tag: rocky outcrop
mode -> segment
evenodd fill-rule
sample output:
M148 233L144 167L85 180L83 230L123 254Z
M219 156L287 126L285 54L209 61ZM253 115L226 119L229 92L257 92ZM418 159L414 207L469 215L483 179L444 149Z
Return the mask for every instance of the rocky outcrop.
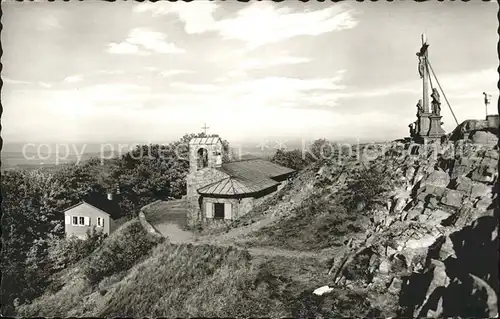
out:
M492 131L483 121L466 122L455 131L449 141L442 144L411 145L394 143L387 146L387 152L369 164L381 170L390 170L396 173L394 192L389 196L387 207L380 207L373 211L373 217L365 238L352 243L330 272L336 285L361 286L375 294L389 294L399 305L398 316L411 317L419 316L426 317L450 316L471 317L495 317L498 313L498 226L499 216L496 185L498 178L498 146L492 143L475 144L476 138Z
M451 141L464 140L471 140L475 143L480 144L494 144L498 143L498 127L491 126L490 122L486 120L467 120L462 123L451 133L450 138Z

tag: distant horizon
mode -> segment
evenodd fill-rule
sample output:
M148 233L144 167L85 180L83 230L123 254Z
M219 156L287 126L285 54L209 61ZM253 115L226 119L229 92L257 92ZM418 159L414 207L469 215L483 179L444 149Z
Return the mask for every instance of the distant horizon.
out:
M4 150L5 146L21 146L27 144L33 144L38 145L42 144L55 145L71 144L80 145L85 144L89 145L116 144L133 144L137 143L142 145L151 144L168 144L180 140L183 136L179 136L177 139L163 140L165 141L157 140L138 139L122 140L104 140L100 142L91 140L87 141L64 141L66 140L55 141L3 141L3 146L2 150ZM327 137L309 138L297 138L275 137L270 137L266 139L252 140L253 139L239 140L231 140L220 135L220 139L226 140L230 143L258 144L265 141L276 142L290 142L295 144L303 141L308 142L312 142L316 140L323 139L335 143L349 143L358 142L362 143L381 142L388 142L405 138L405 136L398 138L385 140L365 139L348 138L340 139L332 139Z
M497 44L497 5L493 2L411 2L344 3L257 2L249 3L194 1L190 3L150 2L120 2L112 3L87 1L71 3L3 3L2 69L2 137L7 141L22 142L84 143L154 141L165 143L181 137L185 132L200 131L204 123L230 142L261 142L267 139L325 139L343 141L389 141L409 136L408 125L416 120L416 103L423 95L416 54L421 45L421 35L425 32L429 45L429 57L458 121L485 118L485 109L482 91L492 95L489 113L495 113L498 99L498 68ZM443 97L441 106L445 131L450 132L457 126Z

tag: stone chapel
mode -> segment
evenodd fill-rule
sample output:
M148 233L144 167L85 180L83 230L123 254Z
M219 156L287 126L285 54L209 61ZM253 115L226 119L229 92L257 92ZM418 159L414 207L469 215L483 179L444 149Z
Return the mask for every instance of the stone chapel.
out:
M249 212L255 204L261 202L286 184L295 171L263 159L253 159L234 161L223 163L223 147L221 139L216 137L201 137L191 139L189 143L189 171L186 182L187 188L186 198L188 209L187 216L190 227L200 224L223 222L237 218Z

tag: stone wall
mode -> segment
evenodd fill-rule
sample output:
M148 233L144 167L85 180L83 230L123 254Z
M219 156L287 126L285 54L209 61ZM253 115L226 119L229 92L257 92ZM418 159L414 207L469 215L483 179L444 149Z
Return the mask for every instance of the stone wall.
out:
M236 219L239 214L240 201L238 199L228 198L217 198L203 197L202 199L203 207L205 203L230 203L232 206L232 219ZM206 218L204 210L202 207L201 216L201 222L203 226L211 225L224 225L231 221L230 220L224 219L220 219Z
M188 217L187 215L188 224L191 228L195 226L201 222L200 197L197 191L201 187L221 180L230 176L216 169L208 167L198 171L190 172L187 176L187 182L186 180L187 190L186 199L188 203Z

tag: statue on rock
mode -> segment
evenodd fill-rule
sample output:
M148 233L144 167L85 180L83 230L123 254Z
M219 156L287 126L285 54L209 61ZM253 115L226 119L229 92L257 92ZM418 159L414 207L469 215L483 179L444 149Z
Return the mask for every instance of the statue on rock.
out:
M433 87L431 96L432 100L431 104L432 106L432 113L438 116L440 116L441 109L440 105L441 105L439 92L438 91L435 87L434 89Z
M419 115L422 114L424 111L422 103L422 99L419 99L416 106L417 108L417 116L421 116Z
M410 137L414 138L413 137L415 136L416 132L415 123L411 123L407 126L409 126L409 129Z

